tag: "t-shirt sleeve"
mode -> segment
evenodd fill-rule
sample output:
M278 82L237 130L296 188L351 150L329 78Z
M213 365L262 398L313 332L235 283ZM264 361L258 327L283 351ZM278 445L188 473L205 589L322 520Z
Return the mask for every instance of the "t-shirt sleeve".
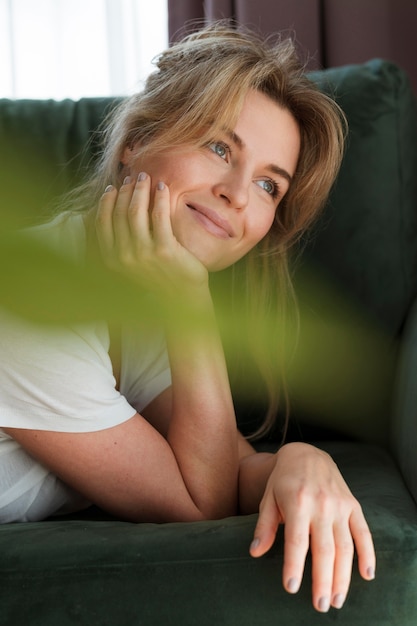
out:
M120 390L134 408L140 413L154 398L171 385L171 375L165 337L161 329L157 326L153 328L149 326L145 329L129 327L124 329L122 336L122 353Z
M69 432L92 432L115 426L131 418L137 411L117 389L108 352L109 338L106 324L100 323L67 328L40 326L13 318L8 314L0 312L0 426Z

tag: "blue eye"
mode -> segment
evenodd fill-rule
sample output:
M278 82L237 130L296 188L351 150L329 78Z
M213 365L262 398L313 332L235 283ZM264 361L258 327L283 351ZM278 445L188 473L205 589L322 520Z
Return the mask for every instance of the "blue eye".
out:
M257 184L270 195L275 198L278 194L278 186L274 181L269 179L264 179L266 180L261 180L257 181Z
M209 144L209 148L222 159L226 159L227 156L230 151L229 147L225 144L222 142L213 142Z

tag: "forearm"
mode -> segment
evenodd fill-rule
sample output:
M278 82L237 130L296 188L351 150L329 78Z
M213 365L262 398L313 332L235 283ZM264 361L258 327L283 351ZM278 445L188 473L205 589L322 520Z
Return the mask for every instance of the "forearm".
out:
M271 453L259 453L253 452L253 453L241 459L239 471L239 512L242 514L258 513L260 502L264 494L267 482L276 464L276 455Z
M182 300L181 308L182 320L178 323L167 322L167 342L172 375L172 411L167 439L174 453L189 493L200 510L209 512L209 516L220 517L235 513L237 508L238 453L236 421L222 345L217 328L211 297L207 289L194 294L193 305Z
M172 231L172 208L169 188L164 183L152 184L149 176L145 175L132 182L127 179L118 191L111 187L102 196L97 214L96 227L101 253L108 266L124 273L136 281L140 289L152 291L159 305L157 312L165 325L172 377L172 408L166 438L191 500L204 517L221 517L235 512L237 508L238 461L236 424L225 362L209 289L207 267L182 244Z

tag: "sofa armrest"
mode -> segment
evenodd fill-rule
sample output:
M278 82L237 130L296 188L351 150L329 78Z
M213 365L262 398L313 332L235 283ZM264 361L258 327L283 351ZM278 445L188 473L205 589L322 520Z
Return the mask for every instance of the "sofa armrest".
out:
M417 296L409 313L402 338L399 357L392 421L392 441L393 453L402 472L404 479L416 502L417 502L417 372Z

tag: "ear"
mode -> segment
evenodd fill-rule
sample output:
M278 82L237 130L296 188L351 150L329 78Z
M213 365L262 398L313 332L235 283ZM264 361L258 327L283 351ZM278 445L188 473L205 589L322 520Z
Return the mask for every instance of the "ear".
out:
M120 162L125 166L130 166L132 161L133 151L131 147L126 146L123 151L121 155Z

